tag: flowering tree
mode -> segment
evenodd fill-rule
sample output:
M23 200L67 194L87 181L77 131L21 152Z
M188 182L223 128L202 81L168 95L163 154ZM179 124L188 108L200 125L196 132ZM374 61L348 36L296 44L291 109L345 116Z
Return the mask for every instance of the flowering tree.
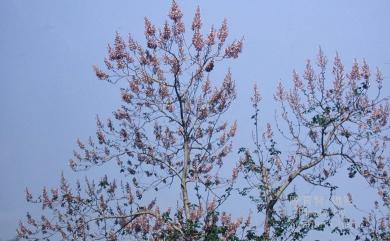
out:
M63 176L59 188L43 189L42 195L34 199L27 189L27 201L41 203L44 210L51 212L39 220L27 214L27 224L21 224L18 233L20 237L30 239L46 239L60 237L64 240L124 240L226 240L236 235L238 227L244 225L242 220L233 220L228 213L218 213L218 208L229 196L233 178L220 176L219 171L223 164L223 160L232 148L231 141L236 131L236 122L230 125L221 118L236 97L234 81L230 69L218 87L211 79L215 65L228 58L236 59L242 50L242 40L237 40L226 46L228 28L226 19L218 30L212 27L208 33L204 36L199 8L197 9L191 27L193 40L189 41L185 38L186 31L182 18L183 14L174 0L169 13L170 23L166 22L161 29L157 29L148 18L145 18L145 28L146 48L129 36L126 41L117 33L114 44L108 47L108 57L104 60L106 71L94 66L97 77L110 83L125 82L125 87L121 88L122 105L114 114L114 120L109 119L104 122L98 117L96 139L90 138L88 142L77 141L79 147L70 163L71 168L76 171L102 165L108 162L116 162L124 178L112 181L107 175L97 182L86 179L85 184L78 183L73 190ZM173 190L178 190L177 203L173 204L174 210L162 208L154 192L158 192L169 187L171 195L175 195Z
M326 72L328 61L320 49L315 69L309 60L302 78L294 70L291 90L287 90L280 84L274 98L281 105L275 127L268 123L263 133L260 129L260 93L255 85L252 101L254 111L254 149L247 147L240 148L241 157L229 175L223 177L221 169L227 156L232 150L232 141L237 129L236 123L228 124L223 115L236 97L234 80L229 69L221 82L212 81L213 74L224 60L237 58L242 50L242 40L236 40L227 45L228 30L226 19L218 29L211 27L209 32L203 33L199 7L195 13L191 27L191 40L187 40L182 11L173 0L169 14L170 19L159 30L145 17L145 47L130 36L126 40L117 32L113 46L109 45L104 69L94 66L97 77L110 83L121 85L122 106L113 113L113 119L102 121L98 116L96 136L85 142L77 140L78 148L69 164L74 171L83 170L112 163L117 166L121 177L113 180L108 174L96 181L87 179L73 186L62 176L59 188L44 188L42 194L36 198L26 189L27 201L41 204L45 214L38 219L27 213L27 220L18 227L18 236L25 239L100 240L283 240L302 240L312 230L322 231L328 228L341 235L352 235L357 240L388 240L390 235L389 159L386 155L389 109L388 100L381 98L382 78L379 70L373 78L368 64L353 62L351 73L346 73L339 57L334 58L332 74ZM332 177L345 171L349 178L361 177L381 195L371 212L359 222L342 214L342 207L331 201L337 187ZM221 211L221 206L236 190L255 204L257 208L256 223L261 223L259 229L251 225L251 219L235 219L227 212ZM319 210L303 205L287 205L297 199L302 192L294 187L299 182L325 189L329 192L329 205ZM176 203L164 204L157 196L167 189ZM336 225L333 221L337 215L343 220L343 225ZM359 208L349 193L348 202L355 208Z
M282 148L276 140L271 124L267 124L264 133L259 132L259 107L261 99L257 86L255 86L252 101L255 113L252 117L255 125L254 138L255 149L251 151L246 148L241 148L243 157L239 165L249 185L241 190L241 194L250 198L257 206L258 211L264 213L264 220L260 240L302 240L310 230L323 230L328 226L332 226L332 231L344 235L354 235L355 240L390 240L390 218L390 180L388 173L390 167L389 158L386 154L386 146L389 141L388 132L389 102L381 96L382 82L383 78L378 69L373 77L366 61L361 64L354 62L350 73L346 73L338 54L334 60L331 76L326 71L328 61L320 48L317 60L318 73L309 60L302 77L297 72L293 72L292 88L288 90L280 83L274 98L280 105L279 115L276 119L276 127L281 136L288 141ZM342 214L343 207L333 202L332 196L337 187L332 178L335 174L345 171L349 179L359 175L371 186L377 189L380 198L375 203L376 208L365 217L360 225L350 218ZM310 210L307 205L298 205L294 208L287 204L297 199L300 191L293 187L297 179L329 191L329 205L320 210ZM330 221L338 214L343 221L343 225L335 225ZM352 194L348 192L348 201L357 209L352 199ZM333 82L327 81L329 77Z

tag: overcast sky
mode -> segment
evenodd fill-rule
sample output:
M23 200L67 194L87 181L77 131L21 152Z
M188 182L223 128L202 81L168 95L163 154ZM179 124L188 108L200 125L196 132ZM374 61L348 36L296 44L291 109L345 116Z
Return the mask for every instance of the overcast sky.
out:
M106 118L119 105L118 88L96 79L92 71L92 64L101 64L108 44L112 41L116 30L126 36L130 31L136 39L143 39L143 17L148 16L159 26L165 19L170 5L170 1L92 0L33 0L0 0L0 165L0 239L6 240L14 236L18 221L32 207L25 204L24 190L27 185L36 193L45 185L56 185L62 170L67 175L72 176L67 165L77 138L85 139L95 132L95 117L97 113ZM385 94L390 95L390 0L367 1L359 0L344 1L340 0L248 1L205 0L201 1L180 1L186 21L191 21L196 5L200 5L204 24L208 29L213 23L218 27L225 16L228 20L231 36L239 37L244 36L245 42L243 55L237 61L229 62L238 87L238 99L233 108L234 118L241 124L239 140L243 141L250 135L249 120L248 95L254 82L258 82L264 98L263 114L266 118L274 113L272 94L278 80L288 81L293 69L302 70L306 59L315 57L320 45L331 60L337 50L348 67L353 59L365 57L370 65L381 68L385 76Z

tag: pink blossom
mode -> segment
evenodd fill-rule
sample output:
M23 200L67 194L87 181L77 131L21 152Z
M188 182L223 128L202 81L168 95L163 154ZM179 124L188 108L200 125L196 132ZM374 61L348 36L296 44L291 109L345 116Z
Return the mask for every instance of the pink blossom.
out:
M162 32L160 34L161 38L163 41L167 41L170 37L171 33L171 31L167 22L165 22L163 28Z
M221 28L220 28L218 33L217 36L221 43L224 43L226 39L228 36L228 30L227 21L225 18L222 24Z
M278 83L278 84L276 93L274 97L277 101L284 101L285 99L285 90L281 82Z
M340 96L343 90L344 71L344 67L338 54L336 54L336 56L334 60L333 71L334 77L335 75L335 79L333 82L334 90L336 94L336 97Z
M133 97L128 91L123 91L121 92L122 100L124 101L129 104L130 104Z
M363 65L361 69L361 73L363 78L367 81L369 80L371 74L370 71L369 67L365 60L363 60Z
M232 137L235 136L237 128L237 122L235 121L231 127L228 133L228 137Z
M301 89L303 86L303 84L297 72L294 69L293 73L293 77L294 87L298 89Z
M383 76L380 70L379 69L378 67L376 70L376 80L378 84L378 88L380 88L381 90L382 86Z
M317 57L317 62L318 66L324 69L327 64L327 59L325 55L324 57L324 54L321 48L319 48L319 51Z
M181 19L183 15L180 9L175 0L173 0L172 3L171 8L169 13L169 17L174 21L176 22Z
M109 76L103 71L101 69L94 65L93 68L97 77L102 80L108 80Z
M349 79L354 81L359 79L360 77L360 72L358 63L356 59L355 58L353 65L352 64L352 69L348 77Z
M145 26L145 36L148 37L152 36L154 35L156 30L155 27L147 17L144 18Z
M202 40L202 36L199 30L196 30L194 33L193 37L192 42L194 46L197 51L201 51L203 47L204 43L203 38Z
M253 87L253 94L251 98L251 101L254 107L255 107L259 104L262 99L259 89L256 83L255 83Z
M128 45L129 49L133 51L138 50L140 49L139 44L134 40L130 34L129 33L128 41Z
M192 24L192 30L195 31L199 31L201 28L202 25L201 18L199 5L196 10L196 11Z
M225 49L225 55L229 58L238 58L239 54L242 52L243 42L242 40L238 41L234 41L230 46Z
M173 32L176 37L177 37L181 34L185 32L185 27L183 22L179 19L173 26Z
M206 42L207 45L210 46L214 45L215 44L215 40L216 34L214 27L212 25L210 32L207 37Z

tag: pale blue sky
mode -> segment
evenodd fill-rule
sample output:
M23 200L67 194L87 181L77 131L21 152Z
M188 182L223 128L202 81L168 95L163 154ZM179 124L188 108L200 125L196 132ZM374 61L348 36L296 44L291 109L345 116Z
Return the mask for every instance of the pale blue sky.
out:
M84 139L95 132L95 117L97 113L106 118L118 105L119 101L117 87L97 80L92 71L92 64L101 64L106 52L106 45L113 40L115 30L125 35L130 32L138 39L143 39L143 17L148 16L158 25L162 23L168 12L170 1L92 0L33 0L2 0L0 6L0 155L0 239L8 239L14 235L18 220L23 217L28 208L24 198L24 189L27 185L36 193L45 185L55 185L62 170L71 175L67 164L77 137ZM319 44L330 58L337 50L346 64L350 64L353 59L365 57L370 64L381 68L385 76L385 94L390 95L390 13L390 1L343 0L249 1L204 0L200 1L180 1L186 21L191 21L196 5L200 5L205 26L219 25L225 16L229 23L231 35L239 38L243 35L245 39L244 53L237 61L230 63L238 87L238 99L231 112L241 125L239 141L245 143L250 134L248 96L254 81L258 82L264 97L264 118L272 117L274 108L272 96L276 83L280 80L288 81L293 68L302 70L306 59L315 57Z

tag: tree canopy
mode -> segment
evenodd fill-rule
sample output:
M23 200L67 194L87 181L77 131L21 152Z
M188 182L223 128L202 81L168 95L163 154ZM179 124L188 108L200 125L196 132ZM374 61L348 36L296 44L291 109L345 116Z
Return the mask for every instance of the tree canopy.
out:
M26 189L27 201L41 204L44 214L38 219L27 213L27 221L19 223L18 236L25 239L104 240L302 240L312 231L329 231L343 235L350 235L356 240L385 240L390 238L389 157L388 153L389 105L381 92L383 78L379 70L372 71L366 61L354 62L350 71L346 70L338 54L331 65L320 48L316 61L308 61L302 76L294 70L290 87L286 87L280 83L273 99L279 104L275 123L260 124L262 99L258 85L254 86L251 100L253 111L253 138L236 150L232 143L237 130L237 122L228 120L227 112L236 97L235 82L230 68L221 80L216 80L218 67L224 65L227 59L237 59L242 52L243 38L229 41L228 23L225 19L217 29L213 26L207 31L203 30L200 8L196 9L191 26L187 28L183 20L183 13L174 0L168 13L169 19L159 29L145 17L145 42L138 42L129 35L126 39L117 32L113 45L109 45L104 68L93 66L98 79L120 86L122 105L105 121L98 117L96 135L85 141L77 140L78 147L70 161L70 167L75 171L95 168L109 162L117 164L117 173L108 173L98 180L86 180L72 185L62 175L59 188L44 188L42 194L35 197ZM331 178L340 173L344 173L346 178L361 178L379 193L372 210L359 221L342 213L343 208L332 201L333 192L340 186ZM319 210L300 204L293 207L289 205L302 194L294 185L299 181L320 188L329 194L329 202ZM248 215L249 210L243 210L242 218L235 218L223 203L238 196L247 199L256 206L256 211ZM169 207L162 206L159 193L166 189L177 200ZM231 152L238 152L239 156L233 168L224 167L225 160ZM348 193L348 201L352 207L358 209L352 193ZM342 220L341 224L335 224L334 219Z

